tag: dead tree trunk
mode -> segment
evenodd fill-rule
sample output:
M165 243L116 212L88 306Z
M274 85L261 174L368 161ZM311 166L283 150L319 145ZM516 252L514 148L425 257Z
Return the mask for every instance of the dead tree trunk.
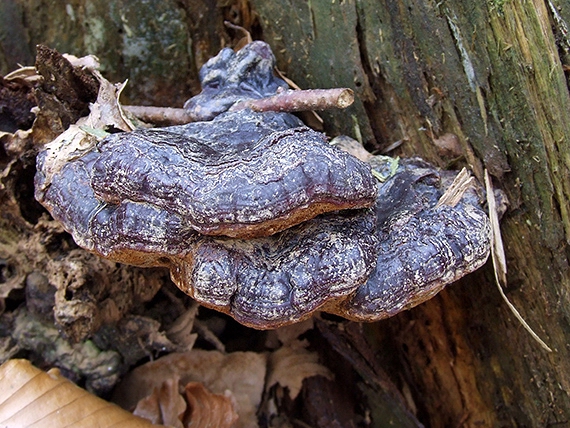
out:
M74 6L44 2L1 2L2 34L10 27L22 37L2 39L1 72L10 71L10 66L33 58L32 46L40 42L77 55L98 54L111 81L131 77L132 85L125 101L179 106L196 88L196 69L220 46L223 17L249 29L273 46L281 71L303 88L351 87L357 95L357 102L349 110L323 114L326 130L332 135L343 133L364 141L368 148L405 156L417 155L446 168L466 163L481 180L485 168L507 195L511 205L501 223L509 270L507 296L534 330L547 342L554 352L542 350L518 322L498 294L491 265L452 286L427 303L384 322L365 326L379 359L417 411L419 419L431 427L468 426L545 426L570 423L570 272L568 268L570 233L570 99L566 74L570 68L570 4L561 0L504 1L353 0L275 1L252 0L228 2L146 2L143 7L128 7L129 2L80 1Z
M569 199L570 191L570 102L567 83L570 8L562 1L507 2L503 1L475 2L461 0L437 2L419 0L389 1L292 2L294 3L252 1L260 16L265 39L274 47L284 71L302 87L350 86L358 93L361 103L354 107L348 120L346 111L326 117L329 130L363 138L370 146L383 151L397 141L403 142L398 151L404 155L419 155L444 166L454 162L466 162L479 177L485 167L508 196L511 206L501 225L509 268L507 295L526 319L555 352L546 353L521 326L502 301L494 283L491 265L441 293L434 300L388 321L367 326L382 358L400 383L409 389L423 419L431 426L541 426L568 422L570 415L569 295L568 244L570 237ZM462 159L446 156L441 147L448 142L460 143Z

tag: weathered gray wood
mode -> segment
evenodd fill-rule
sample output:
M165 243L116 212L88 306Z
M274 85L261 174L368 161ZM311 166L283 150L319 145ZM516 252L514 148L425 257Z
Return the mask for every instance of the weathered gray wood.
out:
M566 423L570 418L570 276L568 265L570 230L570 146L570 101L565 73L570 63L570 5L563 0L489 1L450 0L443 2L427 0L251 0L262 34L277 55L279 68L303 88L346 86L353 88L359 99L348 110L323 114L329 134L345 133L365 141L369 148L384 149L398 141L404 142L396 152L402 155L418 154L442 166L468 164L480 179L484 166L495 178L495 184L504 189L512 204L502 224L509 268L507 295L529 323L555 352L548 354L534 342L503 303L495 287L490 266L448 289L431 301L393 319L367 326L369 337L381 351L379 358L417 407L420 419L432 426L541 426ZM196 89L196 69L222 45L222 15L232 7L217 8L215 1L181 2L170 1L128 2L52 2L20 1L9 12L23 20L13 27L27 38L7 51L7 42L3 38L0 66L5 73L9 65L33 57L33 46L40 42L77 55L92 53L99 56L109 80L131 79L125 101L178 106ZM462 158L443 155L437 145L450 140L459 141ZM249 11L247 3L235 1L233 11ZM0 15L4 16L9 2L0 2Z
M378 340L378 347L394 346L395 354L386 362L406 380L416 403L432 426L520 425L537 426L567 421L570 410L570 385L568 305L569 172L570 102L559 50L567 61L568 39L562 38L569 14L566 3L557 10L559 14L553 19L554 2L488 2L407 0L318 2L265 2L254 0L268 42L277 48L280 64L300 86L347 84L351 83L366 108L367 117L355 111L363 138L372 145L381 149L398 140L405 140L399 151L405 155L418 154L444 166L449 160L438 155L436 144L445 134L456 134L466 161L481 179L482 168L487 168L508 195L512 206L502 224L509 266L509 287L505 292L531 325L555 351L548 355L520 325L501 300L494 284L491 267L461 282L428 303L384 323L369 325L370 334ZM329 122L329 131L347 132L346 117L344 126Z

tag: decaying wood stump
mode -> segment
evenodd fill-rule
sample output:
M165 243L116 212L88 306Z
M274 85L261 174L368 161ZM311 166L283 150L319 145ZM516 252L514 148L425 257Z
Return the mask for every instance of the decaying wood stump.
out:
M554 351L545 352L520 325L498 294L491 265L457 283L429 302L386 321L365 325L363 330L375 350L375 364L384 367L422 423L431 426L542 426L568 423L570 416L570 312L570 271L568 267L570 232L569 176L570 100L568 88L570 6L560 0L517 2L493 0L488 2L411 0L376 2L369 0L319 1L148 2L139 7L127 7L128 2L79 1L71 5L34 1L0 3L0 32L22 37L1 37L0 70L4 75L20 63L30 64L34 57L33 46L40 42L77 55L96 54L107 69L106 77L113 81L130 80L125 102L179 107L197 89L197 69L236 33L223 27L223 18L243 26L272 45L281 71L303 88L351 87L358 98L349 110L323 113L325 130L331 135L346 134L363 141L369 149L403 156L418 155L442 167L469 166L481 180L485 168L492 174L496 186L504 189L511 204L501 223L509 271L506 294L533 328ZM4 267L27 263L25 259L3 261L18 239L29 234L35 208L27 201L34 159L24 159L15 165L24 181L8 183L18 200L4 200L0 225L0 255Z

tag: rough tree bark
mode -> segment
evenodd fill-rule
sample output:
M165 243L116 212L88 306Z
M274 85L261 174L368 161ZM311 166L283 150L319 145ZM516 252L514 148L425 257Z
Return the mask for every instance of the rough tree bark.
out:
M75 55L98 54L110 80L120 81L129 76L133 84L126 101L178 106L196 89L196 69L225 42L220 38L223 17L244 26L269 43L276 54L279 68L302 88L351 87L359 98L349 110L323 114L326 130L332 135L343 133L363 140L369 148L381 151L402 142L392 154L421 156L443 167L468 164L481 180L484 167L508 196L511 205L501 224L509 268L507 295L535 331L550 345L552 354L541 348L516 320L497 292L491 265L454 285L427 303L384 322L367 325L365 329L381 363L417 409L420 420L432 427L467 426L563 426L570 423L570 275L568 265L570 234L570 100L566 73L570 68L570 4L561 0L489 0L483 3L466 0L348 0L200 1L147 1L134 8L126 1L76 1L67 3L36 1L0 2L0 32L16 31L18 38L1 38L0 66L3 74L20 62L31 63L34 44L41 42ZM448 154L441 149L447 143L459 144L460 154Z
M566 28L568 6L545 1L515 2L415 1L393 1L295 2L289 14L276 2L252 1L260 13L265 39L274 46L284 70L303 87L351 86L360 95L361 105L354 108L351 122L335 112L329 120L330 131L358 134L374 147L383 148L400 139L406 142L399 148L404 155L418 154L444 166L447 160L435 151L442 139L458 138L466 161L480 178L482 168L487 168L508 195L511 205L502 225L509 267L507 296L555 351L549 354L539 347L513 317L495 289L491 266L443 292L437 299L386 322L369 325L370 334L378 339L378 350L391 349L387 358L413 392L414 399L431 426L505 426L541 426L568 422L569 409L568 322L569 156L569 97L564 65L568 44Z

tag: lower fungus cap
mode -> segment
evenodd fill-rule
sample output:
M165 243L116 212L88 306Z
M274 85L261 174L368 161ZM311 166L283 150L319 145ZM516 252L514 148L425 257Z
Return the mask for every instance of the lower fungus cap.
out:
M186 259L182 260L172 279L180 288L205 305L229 314L243 324L262 329L273 328L305 319L331 299L342 299L354 292L358 286L365 282L374 269L377 243L374 231L374 214L369 210L360 210L352 212L332 213L323 215L273 236L248 240L206 237L196 244L194 251Z
M38 156L37 197L73 236L79 245L102 256L121 262L144 266L168 266L176 284L184 291L206 306L225 312L244 324L261 329L278 327L305 319L319 309L355 320L370 321L384 318L427 300L448 284L481 266L487 260L491 239L489 220L472 191L468 191L456 206L436 205L442 193L442 173L420 160L400 160L395 170L382 182L376 182L376 201L373 208L326 213L271 236L251 239L205 236L195 231L183 215L146 201L122 200L119 204L99 200L91 185L96 166L103 154L93 150L70 161L51 177L50 184L45 184L46 155ZM372 157L369 161L384 171L393 160Z

